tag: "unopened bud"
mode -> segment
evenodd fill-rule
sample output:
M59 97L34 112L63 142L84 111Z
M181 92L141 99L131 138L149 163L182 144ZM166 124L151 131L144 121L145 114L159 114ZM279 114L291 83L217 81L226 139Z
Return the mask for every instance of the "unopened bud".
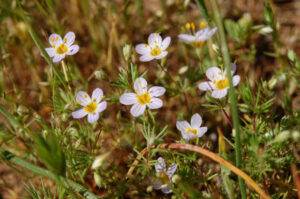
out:
M295 142L298 142L300 139L300 132L296 130L292 132L292 137Z
M101 155L96 157L92 165L92 169L95 169L102 166L104 162L110 154L110 152L106 152L108 153L105 153Z
M152 186L148 186L146 190L149 194L150 193L153 191L153 186L151 185Z
M149 141L149 146L152 146L153 145L155 141L155 137L151 137Z
M172 177L172 181L175 185L176 184L180 183L181 179L182 178L178 175L176 174Z
M67 113L63 113L61 118L63 122L66 122L68 119L68 114Z
M259 33L263 35L269 34L269 33L273 32L273 30L270 26L266 26L258 30L258 34Z
M123 55L126 61L128 61L130 59L131 53L132 48L131 45L127 44L123 47Z
M286 131L283 131L275 137L274 141L272 142L282 142L286 140L290 137L290 131L288 130L284 130Z
M183 74L187 72L188 70L188 66L184 66L180 68L178 72L178 74L182 75Z
M273 77L269 80L268 84L268 88L271 90L274 89L278 82L278 79L274 77Z
M249 111L249 106L246 104L239 104L239 110L244 113L245 113Z
M295 62L297 60L297 56L295 52L292 50L288 50L288 57L291 61Z
M96 79L99 80L103 80L105 76L106 75L104 71L100 70L99 71L95 71L94 74Z
M71 127L71 128L68 129L68 133L72 134L71 135L71 136L76 137L80 136L79 135L78 132L76 128Z
M102 186L102 180L101 176L97 173L95 171L94 176L94 180L96 184L99 188Z

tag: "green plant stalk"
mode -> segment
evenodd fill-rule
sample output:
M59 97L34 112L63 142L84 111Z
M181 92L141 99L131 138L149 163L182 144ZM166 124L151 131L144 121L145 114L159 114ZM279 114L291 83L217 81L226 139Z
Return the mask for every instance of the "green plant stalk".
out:
M48 178L52 180L57 180L57 175L56 175L48 170L42 168L34 165L19 157L18 157L12 153L1 148L0 149L0 157L9 162L20 166L23 168L28 170L38 175ZM60 176L59 178L62 183L67 187L87 198L90 199L100 199L96 195L89 191L84 187L69 179Z
M55 74L66 89L68 89L68 87L66 83L60 73L58 69L52 61L47 52L46 52L44 47L38 37L36 33L32 28L30 24L28 22L24 14L24 11L21 5L19 0L18 1L18 5L21 11L21 15L25 23L29 33L37 46L41 52L43 56L51 67L53 68Z
M221 50L223 58L223 62L227 71L229 84L229 91L230 97L229 95L230 100L233 123L233 124L235 131L235 143L236 161L236 165L239 169L241 166L242 159L241 150L240 132L239 125L239 119L237 107L237 103L236 99L232 80L231 67L231 61L227 44L225 36L225 33L223 25L223 19L220 13L219 7L218 6L216 0L212 0L211 2L214 14L215 19L218 29L221 45ZM246 189L245 184L242 178L238 177L241 193L242 199L246 199Z

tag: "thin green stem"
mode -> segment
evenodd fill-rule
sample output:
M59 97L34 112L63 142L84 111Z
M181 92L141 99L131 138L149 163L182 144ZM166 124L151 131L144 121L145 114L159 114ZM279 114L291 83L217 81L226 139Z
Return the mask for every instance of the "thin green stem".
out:
M241 166L242 161L241 148L240 134L239 123L239 117L237 107L237 103L236 99L232 80L231 69L231 61L226 39L225 37L225 33L223 25L223 19L222 17L218 6L216 0L211 1L215 19L217 25L220 38L221 46L221 50L223 58L223 62L226 68L228 76L230 97L231 107L232 116L234 129L235 129L235 143L236 161L236 165L239 169ZM242 199L246 199L246 189L244 181L239 176L239 184L241 192Z
M67 82L69 90L71 91L71 86L70 85L68 76L66 68L68 67L66 65L63 59L61 62L64 74L66 82Z

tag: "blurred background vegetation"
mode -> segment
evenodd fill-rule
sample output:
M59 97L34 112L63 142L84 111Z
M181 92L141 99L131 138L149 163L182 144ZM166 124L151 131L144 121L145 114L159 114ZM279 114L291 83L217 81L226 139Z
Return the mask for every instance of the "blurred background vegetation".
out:
M129 63L124 58L122 49L125 44L131 44L133 50L130 61L138 66L139 75L147 70L147 81L154 85L164 85L168 89L163 108L155 113L156 128L161 130L168 124L167 134L163 142L173 142L180 139L180 135L175 126L178 117L188 119L194 113L199 112L209 130L201 140L202 146L220 154L218 136L224 134L226 141L226 147L223 157L234 163L233 138L230 125L218 107L207 106L207 101L215 103L210 97L196 88L197 82L205 78L198 67L210 67L215 62L220 64L220 54L214 45L205 45L199 56L199 49L184 44L178 40L177 35L182 32L187 22L193 22L198 26L203 19L195 1L191 0L61 0L26 0L20 1L27 20L45 47L48 47L48 37L53 32L63 35L72 30L76 35L76 43L81 47L77 54L66 58L70 71L73 92L83 90L91 92L98 87L102 88L110 103L101 118L99 125L90 125L82 121L74 121L71 117L71 113L76 107L71 95L65 92L61 84L52 78L53 71L41 55L29 33L20 8L16 0L0 0L0 56L0 105L19 123L42 136L30 136L0 114L0 147L13 153L41 167L46 167L56 173L67 171L68 177L81 184L93 193L110 198L151 198L168 197L159 192L151 191L146 182L145 168L135 174L128 183L125 179L125 174L139 151L145 147L142 131L143 123L140 119L130 121L129 111L117 101L123 90L118 87L119 73ZM300 53L300 2L291 0L243 0L233 1L226 0L218 2L225 19L224 23L232 59L237 65L237 71L243 81L237 89L240 119L242 124L243 162L242 168L274 198L297 198L297 188L295 184L295 167L299 166L300 88L300 69L298 57ZM176 197L201 198L230 198L221 181L220 166L205 157L182 155L165 151L166 155L178 163L180 168L178 172L184 183L178 188L183 194L176 193ZM38 198L37 194L44 198L56 198L55 192L59 198L79 198L59 183L33 174L20 167L12 165L3 160L0 165L0 198ZM159 32L163 37L172 36L169 53L165 62L169 72L179 84L180 88L158 69L154 62L145 63L139 62L133 46L145 42L151 32ZM90 169L95 157L106 153L104 165L96 170ZM274 13L275 22L269 21L264 6L268 1ZM205 1L213 24L213 18L209 1ZM259 197L249 188L247 192L250 198ZM216 52L214 59L210 59L208 51L212 49ZM236 181L236 176L230 175L227 170L227 176ZM184 71L184 66L188 66L188 70ZM237 182L232 188L237 189ZM60 71L62 66L56 64ZM52 133L57 136L49 138ZM201 196L195 193L201 191ZM222 101L226 108L227 103Z

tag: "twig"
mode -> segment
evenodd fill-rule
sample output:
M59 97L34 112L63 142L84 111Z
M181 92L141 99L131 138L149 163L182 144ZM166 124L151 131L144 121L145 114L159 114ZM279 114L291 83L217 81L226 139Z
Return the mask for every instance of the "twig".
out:
M221 164L229 169L234 173L245 180L256 192L260 194L261 197L267 199L271 199L259 186L255 181L251 179L248 175L238 168L229 162L225 160L216 154L208 150L201 147L189 144L175 143L165 143L157 146L158 148L171 149L182 149L196 152L208 157L214 161L220 164ZM133 163L133 164L130 168L127 173L126 178L127 179L131 176L134 170L142 156L138 156ZM141 155L143 155L148 152L148 151L147 147L140 152ZM150 147L155 149L155 146Z

